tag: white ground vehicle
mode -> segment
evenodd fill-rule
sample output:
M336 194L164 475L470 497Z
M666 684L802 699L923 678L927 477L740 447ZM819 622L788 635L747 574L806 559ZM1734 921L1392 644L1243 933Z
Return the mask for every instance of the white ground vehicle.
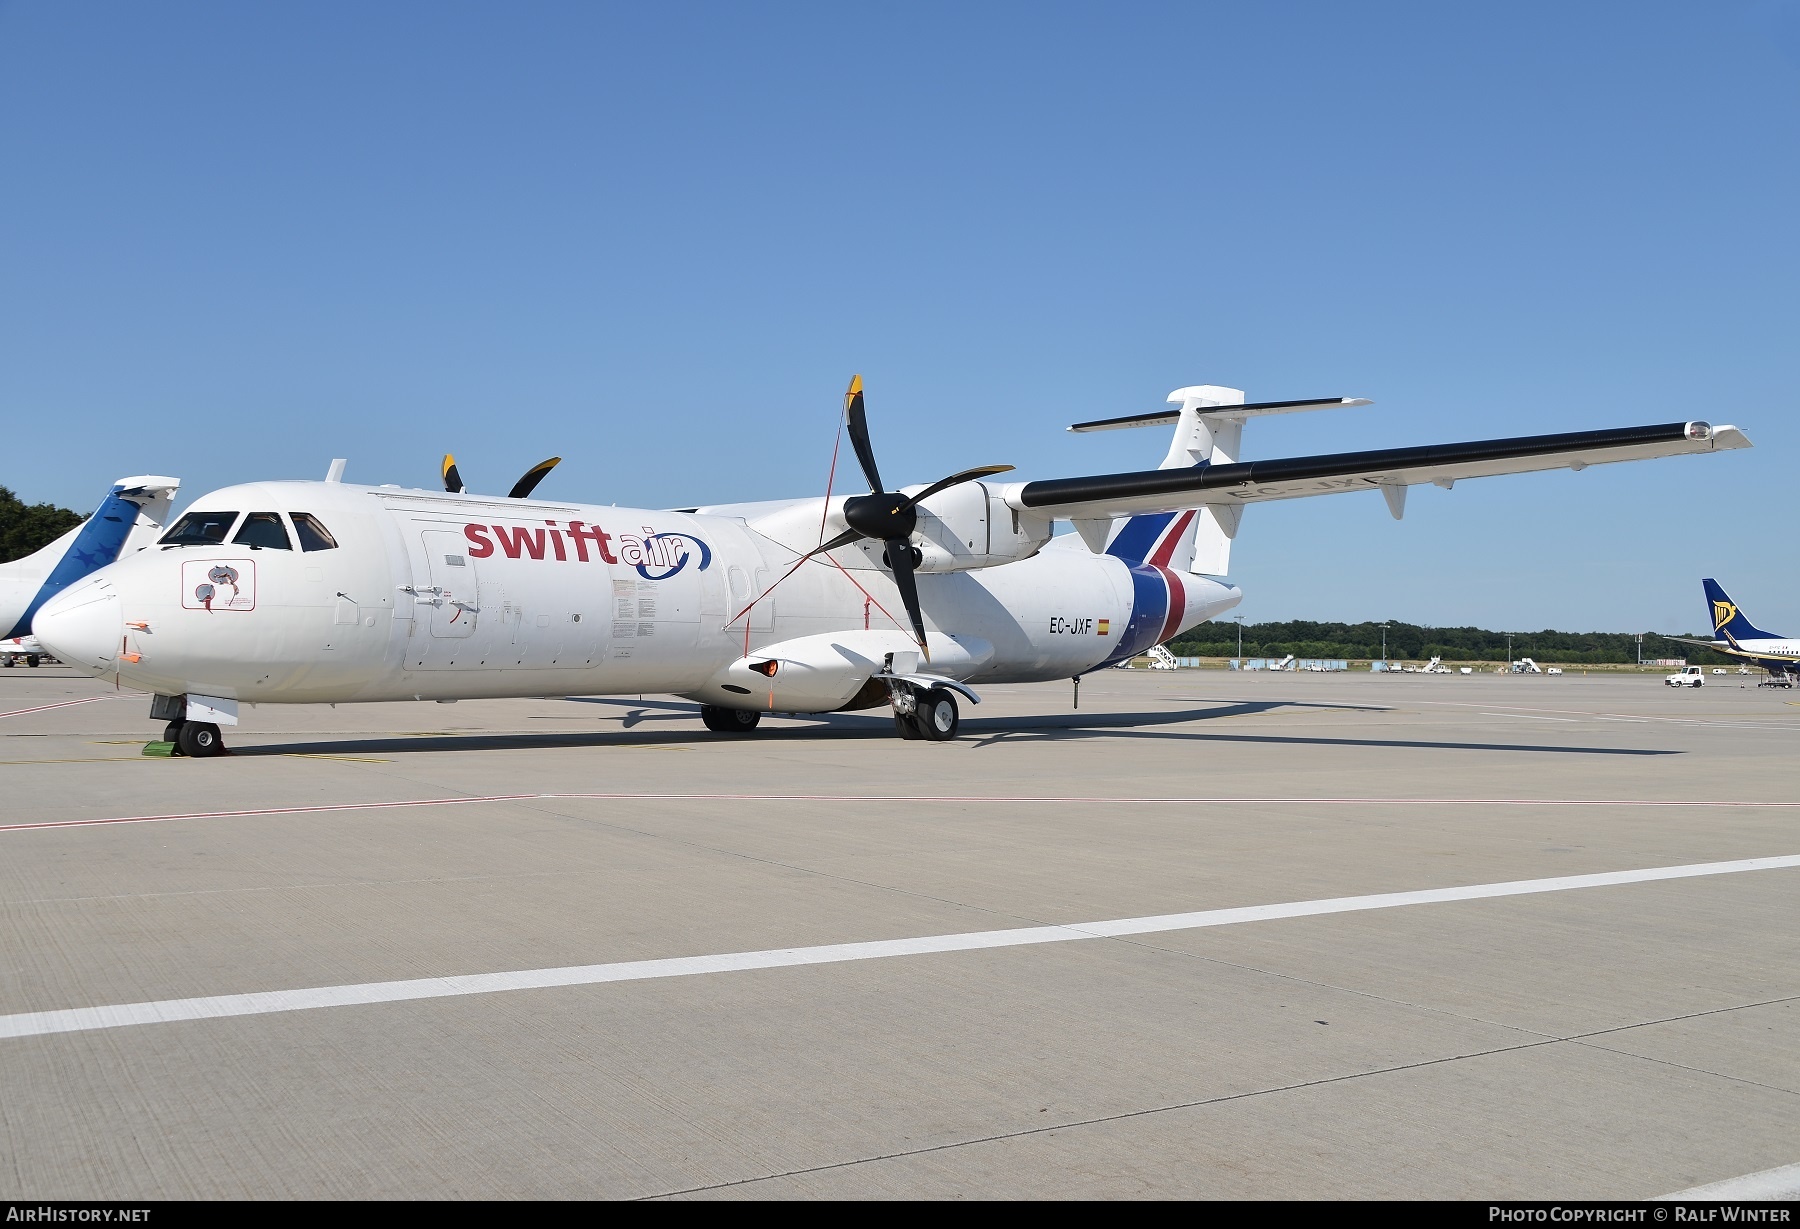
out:
M1699 666L1688 666L1676 673L1665 676L1665 685L1680 687L1684 686L1699 687L1703 685L1704 679L1704 669Z

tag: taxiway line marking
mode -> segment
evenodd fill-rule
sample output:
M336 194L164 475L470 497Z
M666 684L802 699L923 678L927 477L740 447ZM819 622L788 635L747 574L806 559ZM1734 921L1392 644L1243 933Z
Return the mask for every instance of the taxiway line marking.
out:
M1476 900L1784 868L1800 867L1800 854L1221 909L1165 915L805 947L258 992L0 1015L0 1038L52 1035L114 1028L526 990L646 980L1111 938L1426 904Z
M1557 713L1600 720L1655 722L1730 729L1767 729L1785 731L1793 731L1800 728L1790 724L1772 724L1716 719L1659 717L1627 714L1603 714L1579 710L1548 709L1474 702L1445 702L1421 701L1423 705L1438 706L1471 707L1493 710L1527 711Z
M107 698L103 696L93 696L79 699L0 713L0 718L4 718L52 710L96 701Z
M326 804L45 821L0 825L0 833L128 824L224 818L238 818L539 800L645 801L714 801L872 803L1032 804L1342 805L1427 806L1718 808L1797 808L1800 801L1775 801L1603 799L1298 797L1154 796L1043 796L790 794L636 792L541 792L522 794Z

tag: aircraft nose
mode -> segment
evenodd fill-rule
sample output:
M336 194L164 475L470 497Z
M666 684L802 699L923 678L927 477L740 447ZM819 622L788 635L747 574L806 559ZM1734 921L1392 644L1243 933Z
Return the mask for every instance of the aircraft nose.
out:
M32 632L55 657L68 664L87 669L111 669L118 655L123 636L122 608L116 590L104 583L91 581L68 588L45 604L36 614L32 623Z

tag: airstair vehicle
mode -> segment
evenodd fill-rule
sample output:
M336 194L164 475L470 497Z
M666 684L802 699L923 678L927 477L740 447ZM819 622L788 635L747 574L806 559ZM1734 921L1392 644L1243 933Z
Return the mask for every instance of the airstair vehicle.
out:
M1167 648L1160 644L1152 647L1149 653L1151 660L1148 668L1162 670L1174 670L1179 668L1178 660Z

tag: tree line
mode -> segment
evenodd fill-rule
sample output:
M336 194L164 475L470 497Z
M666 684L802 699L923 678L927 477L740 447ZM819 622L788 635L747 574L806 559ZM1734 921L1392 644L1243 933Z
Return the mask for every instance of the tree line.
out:
M8 488L0 486L0 562L10 562L32 554L83 521L85 517L78 513L46 503L26 505Z
M1307 658L1375 660L1382 656L1383 632L1379 621L1353 624L1296 620L1242 625L1242 655L1247 658L1293 656ZM1472 627L1434 627L1391 621L1386 624L1387 659L1421 662L1435 656L1454 661L1508 661L1508 633ZM1631 633L1545 631L1511 633L1511 661L1527 656L1539 661L1578 664L1630 664L1638 660L1637 637ZM1238 624L1226 622L1203 624L1179 636L1166 647L1178 656L1238 657ZM1727 664L1735 660L1700 646L1683 644L1652 633L1643 634L1642 656L1646 659L1680 657L1701 665ZM1712 639L1709 633L1695 633L1694 639Z

